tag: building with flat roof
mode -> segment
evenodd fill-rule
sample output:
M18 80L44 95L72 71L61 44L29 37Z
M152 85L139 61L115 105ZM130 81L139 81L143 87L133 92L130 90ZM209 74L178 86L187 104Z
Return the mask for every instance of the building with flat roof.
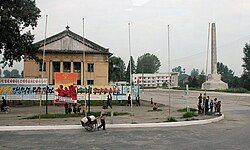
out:
M68 25L65 30L61 32L46 39L45 48L44 68L42 68L42 61L39 62L25 58L24 63L24 77L31 78L42 78L42 69L43 71L43 76L48 79L49 84L54 84L54 73L57 72L73 73L77 73L77 85L108 85L108 60L111 55L108 48L105 48L85 38L83 41L83 37L69 30ZM37 54L38 58L42 60L44 45L44 39L34 44L39 47L39 49Z
M134 84L139 84L140 86L147 87L162 87L162 85L164 82L168 84L170 80L170 87L178 87L178 77L179 73L175 72L171 72L170 75L170 79L169 77L169 73L163 73L147 74L133 74L133 80Z

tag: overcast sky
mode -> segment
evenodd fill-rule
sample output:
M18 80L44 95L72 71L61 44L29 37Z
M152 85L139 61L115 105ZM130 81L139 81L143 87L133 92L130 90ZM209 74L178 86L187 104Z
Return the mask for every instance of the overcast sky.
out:
M104 47L109 48L111 53L122 58L127 65L129 57L128 44L128 22L131 22L131 38L132 56L136 62L137 58L147 52L154 54L160 59L162 65L159 72L167 72L167 25L170 24L170 30L171 68L175 67L179 65L186 69L188 74L194 68L201 70L205 70L206 58L208 23L215 22L217 31L217 41L218 61L223 63L235 72L235 75L241 75L242 71L242 61L244 44L250 42L250 0L36 0L37 6L41 11L41 16L39 19L37 28L33 32L35 35L35 41L42 40L44 37L45 15L48 14L48 37L64 30L67 24L70 26L70 30L80 35L82 34L82 18L85 18L85 37L99 44ZM209 74L210 72L210 63L209 65Z

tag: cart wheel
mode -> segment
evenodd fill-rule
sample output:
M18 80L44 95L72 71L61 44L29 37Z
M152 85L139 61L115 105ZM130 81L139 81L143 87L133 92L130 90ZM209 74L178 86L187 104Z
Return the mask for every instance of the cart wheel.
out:
M85 129L88 131L93 131L94 127L94 125L87 125L89 126L85 126Z

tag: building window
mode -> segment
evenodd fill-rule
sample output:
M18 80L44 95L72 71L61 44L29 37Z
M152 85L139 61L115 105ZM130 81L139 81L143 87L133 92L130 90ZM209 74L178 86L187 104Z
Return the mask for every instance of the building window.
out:
M94 64L88 64L88 72L94 72Z
M53 62L53 71L56 72L60 72L60 62Z
M77 85L81 85L81 80L77 80Z
M94 85L94 80L87 80L87 85Z
M74 70L74 72L79 73L81 72L81 62L73 62Z
M71 68L70 65L71 67L71 63L69 62L63 62L63 72L70 72Z
M44 62L44 67L43 65L42 67L43 62L39 62L39 71L46 71L46 62ZM41 68L43 67L43 69Z

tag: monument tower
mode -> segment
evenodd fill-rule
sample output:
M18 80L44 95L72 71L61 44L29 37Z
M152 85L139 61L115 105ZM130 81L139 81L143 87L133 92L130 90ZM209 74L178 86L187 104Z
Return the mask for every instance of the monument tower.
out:
M208 80L202 84L202 89L207 90L217 90L217 89L221 90L228 89L228 84L222 81L221 80L221 75L217 73L217 57L216 40L216 30L215 23L212 23L211 26L211 74L208 75Z

